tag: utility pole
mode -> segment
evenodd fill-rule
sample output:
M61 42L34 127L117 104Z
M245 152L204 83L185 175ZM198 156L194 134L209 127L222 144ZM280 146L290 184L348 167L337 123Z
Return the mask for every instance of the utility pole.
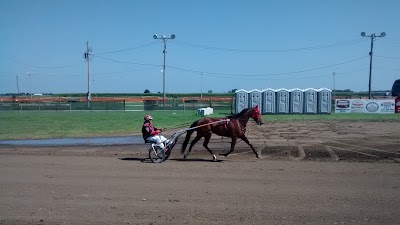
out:
M363 31L361 34L362 37L370 37L371 39L371 45L369 55L370 55L370 59L369 76L369 99L371 99L371 83L372 71L372 67L373 49L373 43L377 36L378 37L382 37L386 36L386 33L382 31L380 35L377 35L374 33L370 35L366 35L365 31L364 33Z
M87 96L87 105L89 109L90 107L91 96L90 89L90 57L92 50L89 46L89 42L87 40L86 46L87 44L87 49L85 53L84 52L84 57L87 62L88 69L87 71L88 81L87 85L88 89Z
M161 39L163 40L164 48L163 54L164 54L163 72L163 108L165 108L165 100L166 96L165 87L165 78L166 60L166 41L169 39L175 39L176 36L173 33L169 38L164 35L163 34L160 38L156 33L153 37L155 39Z
M205 75L205 74L203 71L201 74L201 99L203 96L203 75Z
M336 92L335 89L335 72L332 72L333 78L333 95L335 100L336 93L334 92Z
M30 82L30 91L29 92L32 99L31 83L31 73L30 75L27 71L27 75L29 76Z
M18 95L20 93L19 86L19 75L16 75L17 81L17 89Z

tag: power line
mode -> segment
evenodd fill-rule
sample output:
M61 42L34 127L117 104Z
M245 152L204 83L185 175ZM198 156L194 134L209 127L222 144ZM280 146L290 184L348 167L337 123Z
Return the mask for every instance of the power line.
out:
M39 66L33 65L23 62L16 60L12 58L7 58L10 60L18 63L23 64L30 67L40 69L62 69L67 68L74 67L79 64L62 65L58 66ZM82 63L85 61L80 62Z
M131 51L137 49L150 46L154 45L158 43L157 41L153 41L151 42L137 46L135 47L118 50L105 52L96 53L92 55L110 54L123 52L127 51Z
M124 71L110 72L93 73L90 74L94 75L99 76L111 74L125 74L137 71L141 71L153 69L156 67L153 66L148 68L133 69L128 71Z
M204 72L207 76L212 75L216 75L234 77L239 77L243 76L248 77L272 76L285 75L300 73L309 72L328 68L353 62L357 61L365 58L369 56L364 56L359 58L358 58L330 65L314 68L310 69L302 70L287 72L275 73L255 74L242 74L222 73L210 72L204 71L200 71L183 68L171 66L168 66L169 68L183 71L187 72L196 73L196 74Z
M321 77L329 77L331 76L324 74L326 75L321 75L303 76L288 77L284 78L257 78L249 77L251 78L243 77L239 77L239 79L254 80L269 80L267 81L276 80L285 80L302 79L314 78ZM226 78L228 77L216 75L209 75L211 77L222 78ZM336 73L336 76L343 76L346 74L341 74L337 75Z
M276 73L254 74L241 74L225 73L221 73L206 71L201 71L173 66L165 66L173 69L197 74L202 73L207 76L229 77L252 77L273 76L286 75L295 74L314 71L328 68L353 62L357 61L365 58L369 56L365 56L353 59L347 61L329 65L308 69L295 71L285 72ZM138 63L126 61L121 61L108 58L100 56L96 56L96 57L111 61L115 63L125 64L144 65L156 67L161 67L162 65L151 64L145 63Z
M383 56L373 55L376 57L381 58L392 59L396 60L400 60L400 58L396 57L391 57Z
M277 53L288 52L303 51L316 50L326 48L338 47L357 43L364 42L366 41L363 39L354 39L356 40L351 40L347 41L324 45L305 47L300 48L282 49L243 49L225 48L209 46L180 41L175 41L175 44L191 47L204 49L207 50L223 51L232 52L242 52L240 53L247 52L273 52Z
M138 63L126 61L122 61L109 58L101 56L95 55L95 57L103 59L114 62L114 63L125 64L141 65L151 66L158 67L163 66L161 65L154 64L142 63Z

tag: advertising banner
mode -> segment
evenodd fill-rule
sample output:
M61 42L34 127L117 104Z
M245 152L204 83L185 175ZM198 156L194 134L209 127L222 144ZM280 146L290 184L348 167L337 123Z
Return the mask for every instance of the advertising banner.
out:
M365 102L362 100L358 99L356 100L351 100L351 104L350 109L352 113L364 113L365 111Z
M395 113L400 113L400 97L397 97L395 100Z
M351 99L337 99L335 102L335 113L348 113L352 112L350 110L350 105Z
M382 99L377 100L373 99L337 99L335 103L335 113L394 113L395 111L395 100L393 99L386 99L382 100Z
M394 99L390 99L386 100L365 100L366 105L365 108L365 113L394 113L395 104Z

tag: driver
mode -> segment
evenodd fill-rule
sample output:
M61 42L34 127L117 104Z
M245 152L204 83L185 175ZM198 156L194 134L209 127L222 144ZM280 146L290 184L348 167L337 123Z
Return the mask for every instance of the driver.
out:
M164 143L167 139L163 136L159 134L164 130L161 128L155 128L152 123L153 118L152 117L151 115L146 115L144 118L144 122L142 128L143 139L146 141L150 142L154 142L158 145L163 149L164 149Z

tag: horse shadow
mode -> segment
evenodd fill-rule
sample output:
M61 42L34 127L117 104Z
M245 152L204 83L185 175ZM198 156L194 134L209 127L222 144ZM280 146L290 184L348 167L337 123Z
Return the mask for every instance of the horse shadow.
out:
M224 162L224 160L217 160L215 161L207 159L194 158L186 159L179 158L175 158L173 159L169 159L166 161L171 160L171 161L186 162L220 162ZM131 157L127 157L125 158L119 158L120 160L127 161L136 161L144 163L152 163L150 159L148 158L141 158Z
M171 159L169 160L184 162L216 162L220 163L225 161L224 160L220 160L218 159L215 161L211 159L207 159L195 158L184 159L182 158L174 158L176 159Z
M151 162L149 158L141 158L131 157L127 157L125 158L119 158L120 160L127 161L135 161L146 162L147 160Z

